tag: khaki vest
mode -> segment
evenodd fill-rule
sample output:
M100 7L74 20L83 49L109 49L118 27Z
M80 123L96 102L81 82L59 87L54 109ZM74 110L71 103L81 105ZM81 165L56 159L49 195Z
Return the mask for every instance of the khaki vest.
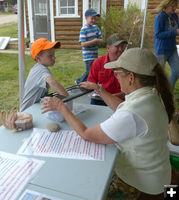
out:
M171 181L171 167L169 159L169 151L167 145L168 137L167 139L168 131L168 117L166 111L156 90L149 87L144 87L130 94L124 103L120 104L117 109L130 111L140 116L144 119L148 126L148 131L145 135L131 139L126 140L125 142L116 144L121 152L118 159L116 166L116 172L121 179L128 184L132 186L145 193L154 194L158 194L164 192L164 185L169 185Z

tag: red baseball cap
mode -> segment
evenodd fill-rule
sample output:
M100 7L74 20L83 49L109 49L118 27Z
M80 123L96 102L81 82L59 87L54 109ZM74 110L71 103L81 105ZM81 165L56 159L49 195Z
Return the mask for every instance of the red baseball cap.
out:
M55 48L60 48L61 44L61 43L57 41L53 42L48 41L46 38L40 38L35 41L34 42L31 47L31 51L33 59L35 60L36 55L42 51L45 50L50 49L54 47Z

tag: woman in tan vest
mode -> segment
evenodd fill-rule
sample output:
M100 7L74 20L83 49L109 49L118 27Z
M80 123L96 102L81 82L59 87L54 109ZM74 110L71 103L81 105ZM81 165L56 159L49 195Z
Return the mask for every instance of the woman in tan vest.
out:
M124 102L120 99L106 92L103 87L96 84L87 82L81 83L81 86L89 89L93 89L98 92L111 109L115 111L113 115L98 125L88 128L70 111L62 101L56 98L45 97L46 101L42 104L43 113L53 110L57 110L61 113L72 128L84 139L93 142L103 144L114 144L121 150L116 165L115 172L117 176L117 180L128 190L128 200L139 199L145 200L150 199L163 199L164 185L169 185L171 182L171 168L169 158L169 151L166 144L168 139L168 124L172 118L174 111L173 98L169 82L164 73L155 56L149 50L137 48L132 48L124 52L117 61L105 64L105 68L113 69L116 76L121 86L121 89L126 95ZM111 191L108 196L112 199Z

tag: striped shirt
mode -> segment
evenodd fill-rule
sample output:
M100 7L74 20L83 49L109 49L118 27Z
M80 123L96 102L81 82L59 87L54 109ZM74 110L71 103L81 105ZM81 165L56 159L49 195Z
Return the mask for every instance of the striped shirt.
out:
M80 43L83 42L89 41L95 39L95 38L102 39L102 35L100 30L97 25L89 26L85 25L85 26L81 28L80 32L79 41ZM83 59L84 61L91 60L95 60L98 56L98 46L100 45L92 45L94 46L83 47L82 52L83 50Z

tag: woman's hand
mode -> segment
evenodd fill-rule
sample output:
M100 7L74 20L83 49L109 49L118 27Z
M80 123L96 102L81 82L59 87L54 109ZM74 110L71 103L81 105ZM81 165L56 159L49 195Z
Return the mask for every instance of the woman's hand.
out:
M55 97L45 97L45 99L46 101L42 103L41 109L43 110L42 114L43 114L49 111L53 111L56 110L60 111L61 108L64 103L59 99Z
M99 88L100 88L98 84L91 82L85 81L87 82L82 82L80 83L80 87L91 90L99 90Z

